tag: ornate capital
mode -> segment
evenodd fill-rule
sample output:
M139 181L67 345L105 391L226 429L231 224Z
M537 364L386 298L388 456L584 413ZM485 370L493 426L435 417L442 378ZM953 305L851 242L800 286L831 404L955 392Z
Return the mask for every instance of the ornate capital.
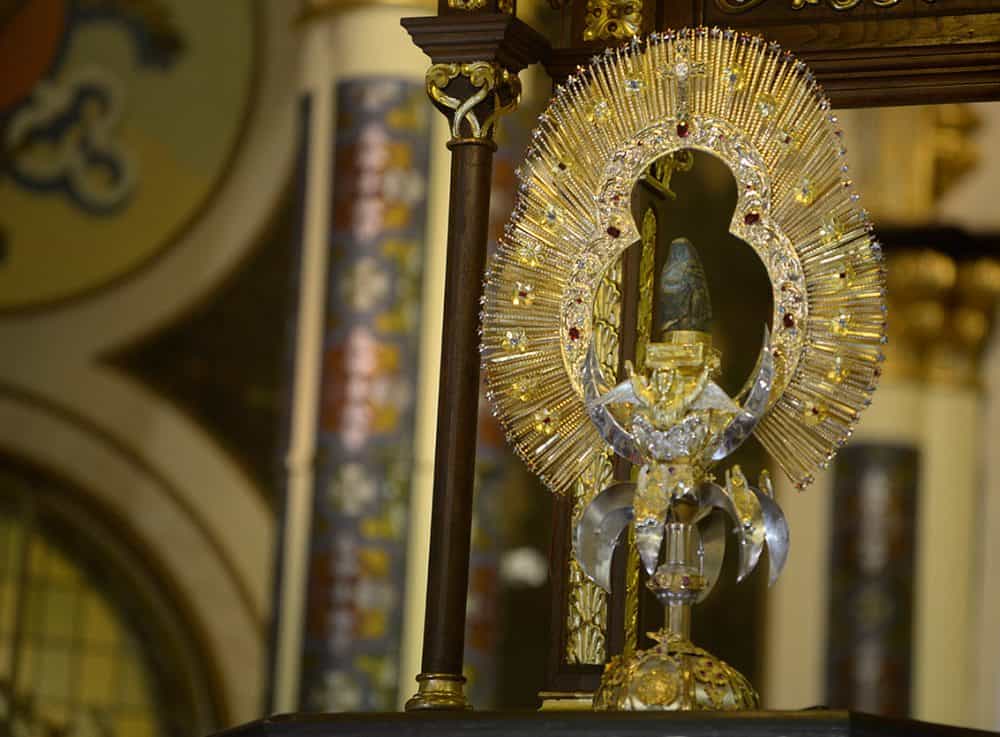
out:
M927 249L900 251L889 256L889 300L894 318L890 323L890 342L887 348L886 370L892 377L975 388L979 385L980 359L992 329L994 309L1000 293L1000 263L990 257L957 263L951 256Z
M491 143L496 124L502 114L515 110L520 99L521 87L517 74L494 62L477 61L466 63L441 63L431 65L426 75L426 86L428 94L435 106L451 119L452 143L462 142Z

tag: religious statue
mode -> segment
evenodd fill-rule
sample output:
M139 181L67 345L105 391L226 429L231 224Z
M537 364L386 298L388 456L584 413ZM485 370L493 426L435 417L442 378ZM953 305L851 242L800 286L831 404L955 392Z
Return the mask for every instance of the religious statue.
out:
M556 92L520 168L519 200L486 276L482 318L482 358L490 400L515 449L555 494L574 494L573 554L584 575L606 591L625 583L611 580L612 555L630 524L646 585L663 604L667 615L654 647L613 657L592 700L595 709L747 709L757 707L757 694L741 674L689 641L691 606L705 598L719 577L727 532L732 528L739 548L739 579L752 571L767 548L773 584L789 552L789 531L766 470L754 486L738 466L715 470L752 433L799 489L806 487L848 439L880 376L885 327L884 272L879 244L850 180L836 117L805 64L760 38L714 28L661 33L597 57ZM754 369L743 389L731 398L717 382L723 357L711 336L712 304L696 243L674 239L655 287L659 304L640 368L621 358L621 255L641 237L629 205L635 184L663 167L664 158L693 150L711 154L727 165L737 181L737 204L728 231L754 249L770 279L773 310ZM613 478L611 457L628 459L634 473Z

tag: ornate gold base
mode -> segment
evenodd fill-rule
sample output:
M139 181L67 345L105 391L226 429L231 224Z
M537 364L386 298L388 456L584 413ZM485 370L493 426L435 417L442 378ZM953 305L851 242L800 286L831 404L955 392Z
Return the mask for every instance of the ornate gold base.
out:
M607 664L593 702L594 710L628 711L653 710L676 711L703 710L753 710L759 707L758 695L745 677L729 665L677 634L663 630L650 636L657 641L657 645L629 656L616 656Z
M467 700L464 693L464 684L466 679L462 676L453 674L428 674L422 673L416 677L418 684L418 692L405 703L405 711L436 710L471 710L471 705Z

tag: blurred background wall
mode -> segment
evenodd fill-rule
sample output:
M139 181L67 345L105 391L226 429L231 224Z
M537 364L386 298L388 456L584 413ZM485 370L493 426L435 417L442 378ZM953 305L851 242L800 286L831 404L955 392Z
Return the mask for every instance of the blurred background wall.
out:
M276 710L392 710L412 693L419 664L436 403L448 165L445 122L425 101L425 60L399 28L399 18L429 12L421 1L343 3L320 0L0 0L0 636L0 731L26 734L199 735ZM1000 476L990 462L994 430L1000 427L1000 360L992 336L997 254L1000 112L994 104L842 112L855 178L882 232L889 259L893 334L881 387L851 449L804 495L779 487L794 539L788 570L772 591L755 580L704 605L713 651L755 675L768 707L847 706L1000 729L1000 588L990 574L1000 562ZM477 497L467 639L469 694L477 707L537 708L548 646L550 497L511 455L485 404L480 416ZM548 90L544 77L529 69L521 111L503 120L494 174L493 243L513 207L516 167ZM715 173L676 178L678 228L704 217ZM754 268L723 261L733 284ZM550 19L543 5L521 8L544 26Z

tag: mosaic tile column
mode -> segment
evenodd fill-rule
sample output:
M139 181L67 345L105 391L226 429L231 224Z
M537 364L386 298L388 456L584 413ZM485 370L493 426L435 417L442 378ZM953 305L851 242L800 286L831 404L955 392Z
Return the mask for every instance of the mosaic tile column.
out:
M287 468L276 596L271 711L390 710L396 706L402 644L410 507L414 468L424 275L427 259L431 118L423 87L424 59L407 41L398 19L420 12L411 6L354 6L310 0L302 11L302 82L306 126L301 257L292 356ZM376 37L381 53L369 53Z
M402 624L409 487L412 466L419 335L421 270L424 243L429 116L421 84L398 79L375 77L338 81L336 96L337 111L330 237L330 256L314 500L300 702L305 710L389 710L396 704Z

